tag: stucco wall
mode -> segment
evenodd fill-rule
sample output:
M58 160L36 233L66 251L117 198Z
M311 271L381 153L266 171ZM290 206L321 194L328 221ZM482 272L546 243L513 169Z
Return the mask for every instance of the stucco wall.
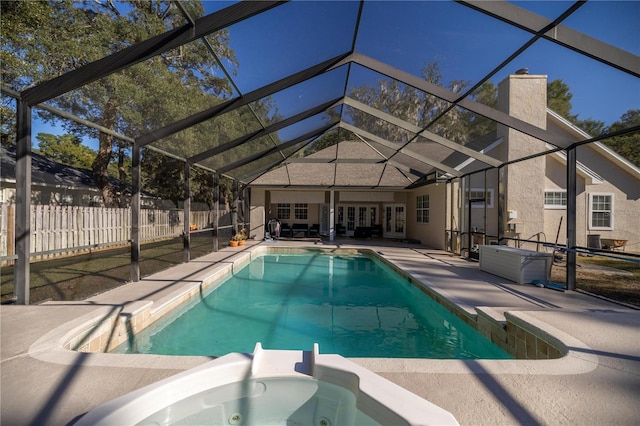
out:
M621 239L628 240L627 249L636 252L640 251L640 177L627 172L597 152L595 146L581 146L577 152L577 160L585 165L603 178L603 183L599 184L586 185L578 203L582 204L585 218L584 228L577 228L580 236L580 229L585 229L585 234L599 234L602 238ZM613 195L613 225L612 230L590 229L588 224L589 204L589 193L604 193ZM578 242L579 245L586 245L586 242Z
M545 160L543 156L506 166L504 176L506 201L505 212L512 211L516 212L517 218L510 221L515 227L516 234L525 239L534 239L545 230L544 217L544 181ZM499 84L498 108L513 116L541 128L546 128L546 90L547 78L543 75L511 75ZM545 151L546 149L544 142L509 128L498 126L498 136L504 136L508 160L520 158Z
M446 195L447 185L442 184L433 184L414 190L407 194L407 238L417 239L423 244L435 249L444 249L445 245L446 201ZM429 223L417 223L416 216L416 205L417 197L423 195L429 195Z
M250 230L249 235L256 235L256 239L260 239L264 238L265 232L265 223L268 219L266 218L265 201L265 190L261 189L254 189L251 190L250 221Z
M576 214L576 243L580 246L587 246L589 235L597 234L604 238L629 240L626 249L632 251L640 251L640 181L639 177L625 170L598 152L595 145L582 145L577 152L577 160L600 178L602 182L593 181L584 171L578 171L577 181ZM589 194L604 193L613 195L613 226L612 230L590 229L589 224L590 207L589 202ZM566 164L564 160L555 154L546 156L545 189L566 190ZM566 244L566 209L548 209L544 210L545 232L548 241L555 242L561 216L562 220L557 243Z

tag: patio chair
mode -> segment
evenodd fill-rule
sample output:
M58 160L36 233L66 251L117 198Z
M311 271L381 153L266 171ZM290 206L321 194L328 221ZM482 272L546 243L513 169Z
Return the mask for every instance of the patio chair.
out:
M281 227L280 234L282 236L287 236L292 237L292 230L288 223L281 223Z
M308 224L294 223L291 230L292 239L297 233L302 233L304 237L307 237L309 232L309 228Z
M371 239L372 237L372 228L370 227L356 227L355 231L354 232L354 238L366 238Z

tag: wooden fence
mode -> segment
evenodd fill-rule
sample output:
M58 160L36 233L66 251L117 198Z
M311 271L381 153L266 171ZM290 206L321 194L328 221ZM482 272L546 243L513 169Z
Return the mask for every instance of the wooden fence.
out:
M131 237L131 210L127 208L115 208L68 206L32 205L31 210L31 254L43 259L64 253L68 254L100 247L119 246L128 244ZM167 210L143 209L139 229L141 241L158 240L180 236L184 230L184 211L177 209ZM14 241L15 206L0 202L0 254L3 260L11 260L15 254ZM199 229L211 228L215 222L215 211L191 211L189 222ZM220 217L229 217L230 211L220 211Z

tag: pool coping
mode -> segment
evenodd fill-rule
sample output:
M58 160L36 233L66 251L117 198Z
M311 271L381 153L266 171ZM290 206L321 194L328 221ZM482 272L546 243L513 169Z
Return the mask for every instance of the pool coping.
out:
M444 289L421 277L409 273L383 252L371 248L355 247L341 247L327 248L311 246L276 247L257 243L208 267L198 276L175 284L175 289L155 300L133 300L117 308L113 306L97 306L95 310L54 328L34 342L28 349L29 356L42 361L66 365L77 363L78 352L83 353L83 362L86 366L127 368L186 369L200 365L214 358L203 356L179 356L103 353L105 349L114 347L131 337L131 333L152 324L167 312L183 303L248 263L252 258L273 251L306 252L312 250L331 251L337 253L365 253L373 255L400 272L412 282L496 343L512 345L515 355L523 357L541 357L545 359L483 360L454 360L387 358L348 358L352 361L375 372L392 373L434 373L465 374L472 373L550 375L584 374L594 370L598 364L598 358L585 343L525 312L506 308L499 310L489 307L471 307L452 296Z

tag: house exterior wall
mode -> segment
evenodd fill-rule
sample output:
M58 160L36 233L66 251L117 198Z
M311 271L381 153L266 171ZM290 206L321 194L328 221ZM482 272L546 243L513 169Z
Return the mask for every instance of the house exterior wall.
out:
M591 234L601 235L602 238L627 240L628 249L634 251L640 251L640 177L627 172L614 164L608 159L597 153L595 146L583 146L578 149L577 159L603 178L603 183L585 185L584 191L579 194L580 198L578 202L584 212L584 221L580 237ZM613 203L612 209L613 219L611 229L595 229L589 226L590 206L589 194L611 194ZM578 245L587 246L588 237L578 240Z
M504 167L504 185L505 191L504 222L499 225L507 236L508 231L515 231L516 237L527 239L535 239L544 229L544 180L545 160L543 156ZM498 108L514 117L530 123L546 130L546 92L547 78L543 75L510 75L498 85ZM511 160L546 151L544 142L504 126L498 126L498 137L503 136L505 141L506 157L501 160ZM516 212L518 218L506 221L508 211Z
M336 206L377 206L377 215L375 224L382 225L384 220L384 205L389 204L406 204L407 238L418 238L410 234L409 222L416 219L410 219L408 215L410 211L406 203L411 199L409 191L386 191L382 198L379 191L356 191L359 196L355 198L347 193L352 191L343 191L335 190L334 199ZM264 225L270 220L278 216L278 204L272 195L273 191L281 192L286 191L281 188L252 188L251 201L251 224L252 234L256 234L261 239L265 231ZM287 190L292 193L291 197L284 196L290 206L291 217L287 219L279 218L282 222L291 225L295 223L320 224L322 213L322 203L308 203L307 220L294 218L294 204L297 197L294 193L300 190ZM331 191L323 191L324 204L330 204L330 198ZM443 200L440 214L444 219L444 201ZM444 221L439 234L444 235ZM337 209L336 210L336 225L338 224ZM259 206L264 206L264 211L259 210ZM311 192L320 192L316 190ZM348 235L352 234L351 230Z
M544 215L546 242L563 245L567 243L566 224L567 217L566 208L551 208L545 206ZM586 180L584 176L578 175L576 178L576 231L577 229L576 241L577 245L585 246L587 242L587 229L586 186ZM567 187L566 182L566 164L562 162L553 154L545 157L546 164L545 171L545 190L556 190L565 191Z
M640 174L631 167L622 167L619 160L613 160L610 155L604 155L598 144L587 144L577 148L578 174L576 181L576 242L578 246L588 246L592 236L598 235L602 238L628 240L628 250L636 251L640 250ZM538 240L553 243L566 244L566 208L552 208L544 204L545 192L549 190L567 191L566 160L558 154L550 154L505 167L504 179L506 207L504 211L515 210L518 216L516 220L505 221L503 229L508 231L510 223L514 223L516 233L520 238ZM499 108L519 118L566 138L568 143L581 140L587 137L568 123L549 115L546 108L546 76L510 76L499 85ZM543 142L503 127L498 129L498 135L505 137L502 161L542 152L548 148ZM603 194L612 196L612 226L608 229L590 227L592 194Z
M446 210L447 196L447 185L442 183L425 186L414 190L406 194L407 218L407 238L419 240L422 244L435 249L445 249ZM417 220L417 197L427 195L429 198L429 223L419 223Z
M427 246L459 252L458 237L471 226L479 235L500 236L534 240L530 243L508 241L509 245L519 244L522 248L543 249L534 242L566 244L566 207L545 206L545 191L566 191L567 173L566 160L561 153L552 153L485 172L481 172L448 183L432 184L409 191L393 191L393 200L377 201L373 194L370 200L364 195L355 202L340 197L348 191L335 191L335 204L355 204L378 205L378 223L384 223L384 205L390 203L404 203L406 207L406 238L419 240ZM576 224L578 246L587 246L592 235L596 234L603 238L627 240L627 250L640 252L640 171L605 150L598 144L586 144L577 149L578 162ZM547 77L543 75L511 75L498 85L498 108L512 116L561 136L570 144L585 139L584 133L547 109L546 93ZM503 141L493 148L490 154L501 161L508 161L544 152L550 149L544 142L499 124L496 135ZM611 229L592 229L589 223L591 213L590 198L591 194L606 194L611 196L613 201L611 212L613 221ZM418 223L417 218L417 196L429 195L429 223ZM469 188L476 195L487 192L490 198L486 206L479 203L469 210L467 201ZM262 189L262 197L253 201L264 200L266 208L266 221L275 215L278 207L269 200L269 191ZM316 208L309 206L309 224L320 222L320 204L315 204ZM492 244L493 240L478 241L474 238L473 244ZM330 197L328 189L323 196L328 205ZM509 219L509 211L515 212L516 217Z
M265 224L267 220L266 209L265 190L256 188L251 190L250 207L250 215L249 219L250 223L250 228L249 235L255 235L257 240L265 237Z

